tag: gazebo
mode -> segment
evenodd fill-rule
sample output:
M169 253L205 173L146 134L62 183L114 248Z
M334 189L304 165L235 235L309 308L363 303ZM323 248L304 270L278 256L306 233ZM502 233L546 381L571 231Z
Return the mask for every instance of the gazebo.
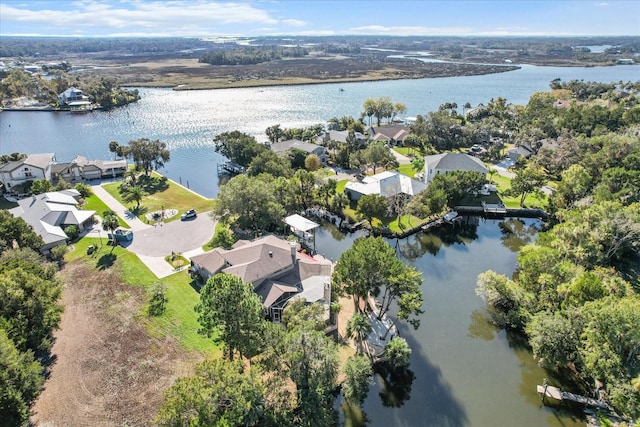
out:
M313 250L314 254L316 252L315 241L315 229L320 225L298 214L288 216L283 221L289 226L292 233L297 236L302 247L306 247Z

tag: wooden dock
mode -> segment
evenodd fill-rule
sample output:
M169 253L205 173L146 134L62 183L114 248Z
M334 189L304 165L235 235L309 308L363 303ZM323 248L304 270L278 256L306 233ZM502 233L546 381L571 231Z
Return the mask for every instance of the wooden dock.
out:
M229 174L235 175L245 173L246 169L244 167L233 162L226 162L218 165L217 166L218 175Z
M610 406L606 402L564 391L556 387L550 386L546 382L542 385L537 385L537 392L542 395L543 402L545 397L549 397L559 401L563 401L566 400L576 402L588 406L596 407L607 410L611 410Z

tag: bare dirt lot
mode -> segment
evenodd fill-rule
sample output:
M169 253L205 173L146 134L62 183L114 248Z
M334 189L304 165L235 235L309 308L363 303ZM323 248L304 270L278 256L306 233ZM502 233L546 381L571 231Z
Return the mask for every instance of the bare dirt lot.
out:
M108 272L98 272L78 264L70 264L62 272L65 283L62 302L65 308L59 330L55 332L55 341L52 351L53 363L43 391L33 408L32 423L39 426L55 427L62 426L149 426L162 400L163 391L171 385L177 377L189 375L200 356L185 352L172 340L158 340L149 336L142 325L144 321L139 319L144 298L143 290L119 282L116 276Z

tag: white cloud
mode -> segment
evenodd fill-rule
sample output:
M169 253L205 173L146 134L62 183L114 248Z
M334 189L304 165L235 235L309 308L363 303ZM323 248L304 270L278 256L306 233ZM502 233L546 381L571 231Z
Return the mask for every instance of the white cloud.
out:
M115 33L147 33L168 34L181 32L204 33L222 32L220 27L228 25L274 25L278 22L265 11L244 3L225 3L177 0L171 1L154 1L148 2L128 1L115 4L100 1L80 0L71 4L76 8L68 11L47 9L39 10L28 9L28 5L22 8L0 4L0 15L3 21L13 21L25 25L31 24L36 28L46 28L54 32L58 29L62 32L67 31L81 31L86 28L90 33L99 27L103 34L115 35ZM301 21L292 20L288 25L300 25Z
M284 24L289 26L298 27L302 27L307 25L308 24L304 21L296 19L286 19L281 21L283 25Z
M606 7L610 4L606 2L599 2L601 3L596 3L596 6L599 7Z
M410 26L391 26L372 25L368 26L353 27L344 31L348 34L373 35L418 35L466 35L471 33L471 29L466 27L432 27Z

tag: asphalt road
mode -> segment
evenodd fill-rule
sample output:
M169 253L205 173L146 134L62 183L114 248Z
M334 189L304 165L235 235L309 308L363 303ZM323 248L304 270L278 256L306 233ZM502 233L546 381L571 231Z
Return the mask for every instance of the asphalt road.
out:
M166 256L171 254L171 252L182 253L190 251L203 246L213 237L215 224L208 213L200 213L196 218L185 220L179 220L166 223L159 223L156 225L151 225L143 229L135 230L133 240L127 247L127 249L137 254L145 256Z

